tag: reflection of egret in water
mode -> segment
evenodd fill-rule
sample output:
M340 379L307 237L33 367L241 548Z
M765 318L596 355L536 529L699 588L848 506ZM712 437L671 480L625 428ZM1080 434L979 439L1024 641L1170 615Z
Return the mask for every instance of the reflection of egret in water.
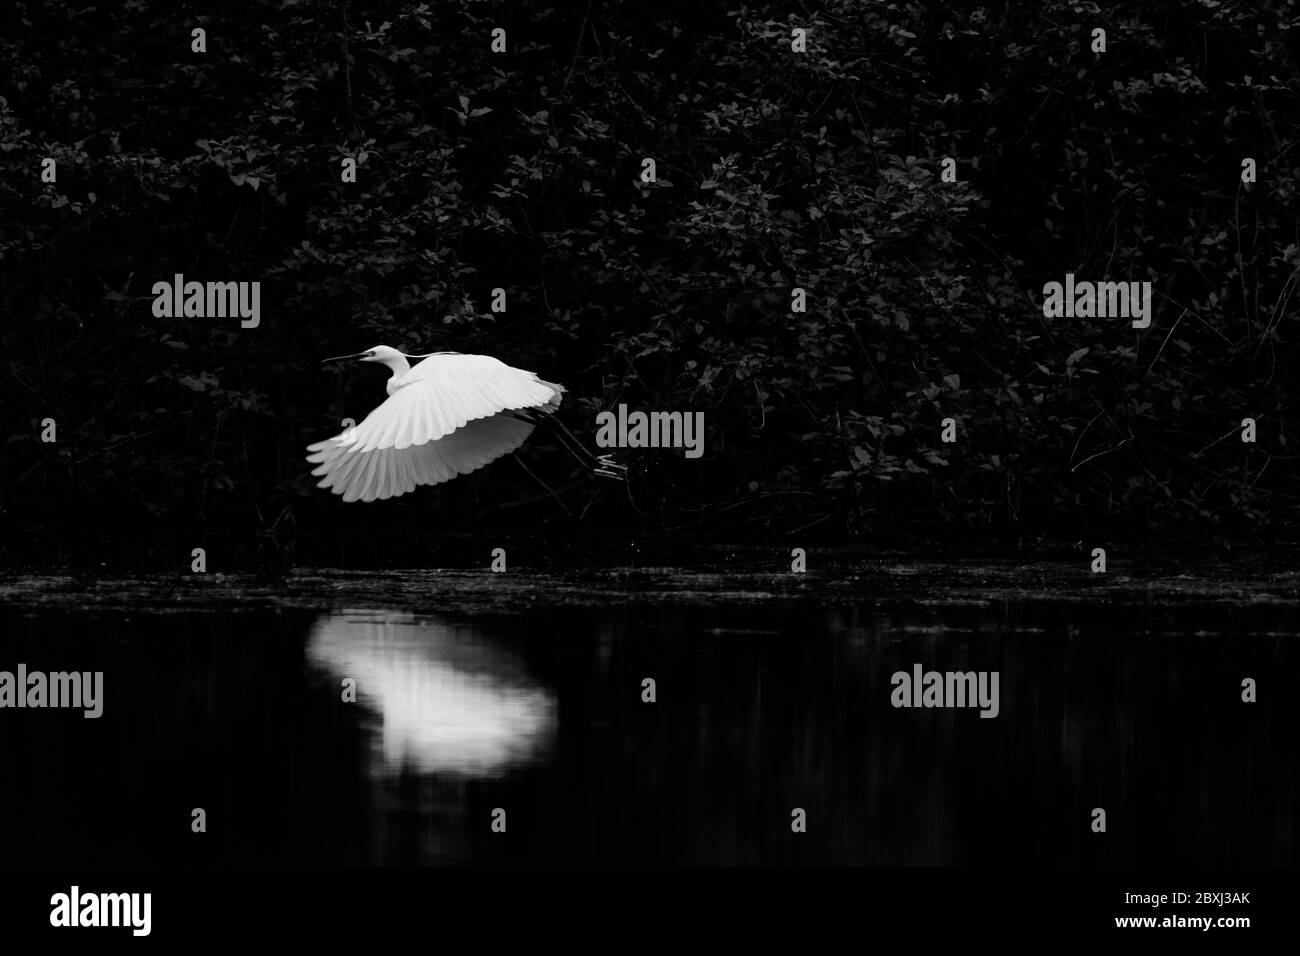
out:
M554 696L527 676L520 659L492 643L475 629L400 613L346 611L320 620L313 631L307 651L308 660L338 680L355 678L358 703L379 713L382 724L382 773L396 773L407 767L419 772L467 777L490 777L542 755L554 732L556 707Z

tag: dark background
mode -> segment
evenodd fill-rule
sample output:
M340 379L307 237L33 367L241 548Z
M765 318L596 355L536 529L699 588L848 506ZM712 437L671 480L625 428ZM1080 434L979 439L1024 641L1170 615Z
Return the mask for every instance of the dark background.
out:
M511 532L545 540L830 540L864 536L900 544L1073 542L1085 535L1262 541L1294 521L1300 506L1290 434L1297 382L1296 51L1290 3L1035 3L587 4L307 2L82 4L12 0L0 16L0 411L0 557L51 563L185 561L195 545L221 553L224 564L340 560L339 541L388 541L413 549L450 532ZM596 410L616 406L706 413L705 457L655 450L627 452L628 485L591 480L539 433L520 454L560 502L513 461L387 503L347 505L313 486L303 450L383 398L380 371L322 371L318 359L381 343L407 351L487 352L570 388L564 420L591 443ZM1154 323L1138 332L1124 319L1043 319L1041 286L1072 271L1081 279L1153 282ZM189 280L262 282L262 323L153 318L151 286L179 271ZM339 183L341 156L360 158L357 184ZM790 52L791 27L809 28L809 53ZM791 287L808 289L808 313L789 314ZM958 419L959 444L939 443L940 420ZM942 157L958 160L958 184L938 182ZM1259 420L1258 445L1238 440L1244 416ZM508 289L508 312L488 313L491 288ZM638 183L644 156L658 161L658 184ZM58 183L40 183L40 159L58 160ZM488 51L494 26L507 29L508 53ZM1258 185L1240 183L1245 156L1258 161ZM1108 52L1089 52L1094 26L1107 29ZM190 52L193 27L207 29L207 54ZM43 418L57 420L58 443L39 441Z

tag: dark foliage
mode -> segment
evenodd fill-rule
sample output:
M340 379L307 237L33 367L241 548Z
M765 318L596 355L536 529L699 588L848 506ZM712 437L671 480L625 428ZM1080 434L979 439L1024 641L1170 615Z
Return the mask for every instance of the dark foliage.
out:
M1247 535L1294 521L1300 502L1289 430L1297 384L1296 29L1285 1L1120 4L1052 0L978 5L840 1L823 5L585 4L308 2L82 4L11 0L0 39L0 295L4 439L0 507L6 535L220 534L285 543L306 531L565 527L731 537L773 534L1057 537L1118 530ZM350 506L313 487L303 449L383 397L379 372L322 372L318 359L383 343L408 351L483 351L570 386L569 425L591 439L595 410L614 406L706 412L706 456L634 451L628 488L591 481L539 438L515 461L390 503ZM1122 319L1043 319L1041 286L1070 272L1093 279L1153 281L1153 327L1139 332ZM154 318L150 286L180 271L190 280L261 280L263 323ZM358 183L340 183L340 158L359 160ZM1258 444L1238 440L1243 417L1259 420ZM808 53L790 52L793 26L809 29ZM793 286L808 289L808 312L790 314ZM959 183L939 181L942 157L957 159ZM939 442L944 416L959 422L958 444ZM1258 185L1241 184L1242 158L1258 161ZM657 160L658 183L639 182L643 156ZM40 183L42 158L57 160L58 183ZM1107 29L1107 53L1089 51L1091 29ZM507 29L507 54L488 49L495 26ZM207 53L190 52L193 27L207 29ZM508 311L489 312L494 287L508 290ZM57 422L57 443L39 440L45 418Z

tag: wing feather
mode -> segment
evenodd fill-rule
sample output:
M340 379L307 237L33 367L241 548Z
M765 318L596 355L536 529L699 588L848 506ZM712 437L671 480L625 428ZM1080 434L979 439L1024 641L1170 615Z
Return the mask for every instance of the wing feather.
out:
M309 446L308 461L317 465L312 474L321 478L317 485L343 496L344 502L382 500L408 492L420 485L442 483L475 470L518 448L532 432L534 426L507 415L498 415L473 420L440 439L403 448L389 447L367 451L362 449L359 442L350 443L340 440L342 436Z
M441 439L471 421L486 418L504 411L532 408L555 409L563 390L558 386L542 381L533 373L514 368L488 356L436 355L427 358L392 383L392 394L352 430L357 449L365 452L394 447L399 449Z

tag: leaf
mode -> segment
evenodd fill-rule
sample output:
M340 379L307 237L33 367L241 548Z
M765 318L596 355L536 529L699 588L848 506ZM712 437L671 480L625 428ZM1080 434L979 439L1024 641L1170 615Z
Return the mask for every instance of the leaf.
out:
M209 378L209 374L205 372L198 378L188 375L182 375L177 378L178 383L197 392L203 392L208 390L210 386ZM214 379L211 383L215 383Z
M1066 364L1067 367L1071 366L1075 363L1090 351L1090 347L1084 347L1073 352L1068 356Z
M956 373L944 376L944 381L955 391L960 389L960 376Z

